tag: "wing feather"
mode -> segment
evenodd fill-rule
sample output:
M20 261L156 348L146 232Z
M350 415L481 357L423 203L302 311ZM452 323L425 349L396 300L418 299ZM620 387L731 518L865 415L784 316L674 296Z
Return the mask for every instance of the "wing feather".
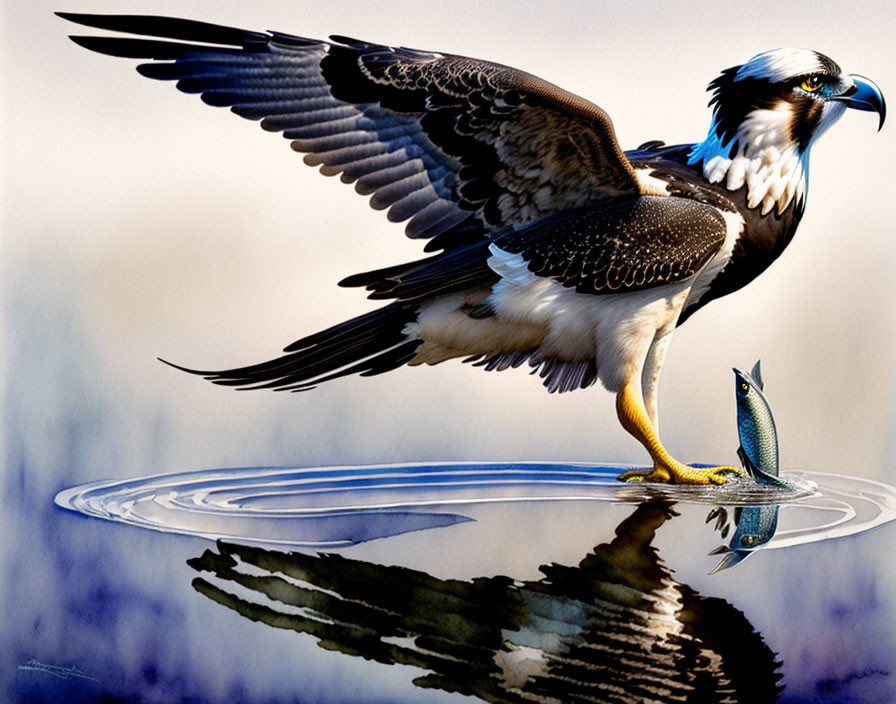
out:
M328 43L277 32L259 32L165 17L58 13L65 19L89 27L138 36L72 36L80 46L106 55L151 60L137 67L142 76L175 82L179 90L200 95L204 103L228 107L239 116L260 121L265 130L284 133L296 151L306 152L305 162L355 185L357 192L370 195L373 207L387 208L390 221L407 221L406 232L410 237L433 238L475 216L481 235L496 234L571 208L578 208L614 197L638 195L633 169L618 145L610 118L599 107L529 74L502 65L463 57L381 45L334 35ZM447 247L467 237L439 239Z
M537 222L496 238L493 245L502 251L523 256L529 270L538 276L554 278L582 293L600 294L639 290L684 281L696 275L724 243L727 231L725 220L716 208L686 198L643 196L635 199L621 199L603 206L591 206L547 217Z

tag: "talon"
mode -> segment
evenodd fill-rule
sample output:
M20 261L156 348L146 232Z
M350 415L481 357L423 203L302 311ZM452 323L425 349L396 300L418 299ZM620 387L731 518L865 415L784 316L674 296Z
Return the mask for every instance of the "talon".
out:
M729 466L720 466L713 468L707 468L711 470L708 476L709 480L710 481L716 484L724 484L729 480L730 475L739 476L745 476L745 472L737 468Z
M663 468L656 467L651 470L630 470L625 472L618 476L618 480L626 482L647 482L668 483L671 481L671 477L667 471Z
M629 470L617 476L617 480L624 482L639 482L644 480L646 473L641 471L635 470Z
M674 482L686 484L714 484L719 485L724 484L733 476L744 476L743 471L731 466L721 466L701 468L692 467L672 460L670 470Z
M644 482L648 472L637 470L630 470L620 474L617 478L618 480L624 482Z

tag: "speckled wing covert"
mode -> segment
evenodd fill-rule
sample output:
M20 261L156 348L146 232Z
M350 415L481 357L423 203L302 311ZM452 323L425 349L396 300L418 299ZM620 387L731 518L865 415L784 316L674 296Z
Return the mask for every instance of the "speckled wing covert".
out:
M295 150L306 153L305 161L328 175L339 174L361 194L372 194L371 206L387 210L390 221L407 221L406 234L413 238L432 238L476 216L478 237L527 223L549 214L594 203L607 197L639 194L632 168L618 145L610 119L600 107L529 74L502 65L453 55L384 46L334 35L329 43L275 32L256 32L173 18L59 13L63 18L89 27L151 37L156 39L115 36L73 36L72 40L91 50L110 55L155 60L138 66L139 73L154 79L175 80L180 91L200 94L206 104L230 107L232 111L290 139ZM470 241L469 227L464 235L450 235L429 243L427 249L448 248Z
M535 223L497 238L494 245L507 252L522 255L530 271L539 276L557 278L563 285L584 293L600 294L639 290L686 280L697 274L724 242L727 223L715 207L682 198L643 196L635 199L619 199L604 205L585 207L547 217Z

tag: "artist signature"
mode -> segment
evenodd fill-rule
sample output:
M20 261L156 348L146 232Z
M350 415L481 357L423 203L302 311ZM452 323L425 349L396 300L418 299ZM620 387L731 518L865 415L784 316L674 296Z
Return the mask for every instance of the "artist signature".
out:
M76 666L66 667L56 666L43 663L35 659L31 659L27 663L18 666L18 670L31 670L45 672L61 679L67 679L71 677L76 677L94 681L98 681L97 679L89 676Z

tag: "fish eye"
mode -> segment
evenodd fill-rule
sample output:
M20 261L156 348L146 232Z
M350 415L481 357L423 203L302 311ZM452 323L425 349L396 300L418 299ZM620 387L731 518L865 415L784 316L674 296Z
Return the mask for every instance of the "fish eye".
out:
M740 388L741 392L745 393L750 390L749 389L749 385L745 382L741 382L740 384Z
M799 87L806 92L813 92L817 91L822 87L823 83L818 75L811 75L803 80Z

